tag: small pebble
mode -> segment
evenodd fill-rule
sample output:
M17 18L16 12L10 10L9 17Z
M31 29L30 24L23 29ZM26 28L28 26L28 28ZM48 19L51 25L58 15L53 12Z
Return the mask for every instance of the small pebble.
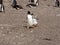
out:
M29 31L32 33L33 31L34 30Z
M11 34L13 32L8 32Z
M0 31L2 33L4 31Z
M39 41L39 39L36 39L36 41Z
M17 32L16 34L18 34Z
M16 37L17 38L18 38L17 34Z
M16 42L13 42L13 44L16 44Z
M4 29L4 27L1 27L1 29Z
M5 34L2 35L5 36Z
M51 41L53 39L47 38L42 39L44 40Z
M24 37L24 34L21 34L21 37Z

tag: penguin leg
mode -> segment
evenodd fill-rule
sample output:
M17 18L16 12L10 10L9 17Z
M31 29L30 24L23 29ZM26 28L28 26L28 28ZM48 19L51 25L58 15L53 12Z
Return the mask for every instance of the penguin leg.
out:
M5 12L5 8L3 4L2 7L2 12Z

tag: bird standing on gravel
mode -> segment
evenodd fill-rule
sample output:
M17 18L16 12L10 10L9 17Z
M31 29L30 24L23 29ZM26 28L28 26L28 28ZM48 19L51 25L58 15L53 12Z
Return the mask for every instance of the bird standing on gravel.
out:
M34 18L33 17L31 13L30 12L29 10L28 12L27 19L29 28L32 27L30 28L37 26L37 22L38 23L36 19Z
M39 5L38 4L39 0L29 0L30 3L25 6L27 6L31 8L31 7L35 7Z
M17 5L17 1L16 0L12 0L12 7L16 9L23 9L23 7L19 5Z

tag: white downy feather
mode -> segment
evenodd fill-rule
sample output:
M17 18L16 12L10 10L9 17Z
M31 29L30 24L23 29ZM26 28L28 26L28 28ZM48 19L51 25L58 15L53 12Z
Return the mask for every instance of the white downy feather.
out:
M33 19L33 25L37 25L37 23L38 23L36 19Z
M32 15L28 14L27 19L28 17L28 25L30 26L37 25L37 23L38 23L36 19L34 19Z
M33 25L33 20L31 15L29 13L27 17L28 19L28 25L31 26Z

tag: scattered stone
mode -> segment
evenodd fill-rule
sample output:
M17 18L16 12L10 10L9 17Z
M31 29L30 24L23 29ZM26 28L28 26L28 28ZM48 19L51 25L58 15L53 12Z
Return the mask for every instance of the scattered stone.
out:
M32 33L33 31L34 30L29 31Z
M4 27L1 27L1 29L4 29Z
M17 38L18 38L17 34L16 37Z
M25 28L27 28L27 26L22 26Z
M53 39L47 38L42 39L44 40L51 41Z
M36 41L39 41L39 39L36 39Z
M16 45L16 42L14 42L12 43Z
M17 32L16 34L18 34Z
M21 37L24 37L24 34L21 34Z
M2 35L5 36L5 34Z
M9 32L10 35L12 32Z
M3 32L2 30L1 33Z

